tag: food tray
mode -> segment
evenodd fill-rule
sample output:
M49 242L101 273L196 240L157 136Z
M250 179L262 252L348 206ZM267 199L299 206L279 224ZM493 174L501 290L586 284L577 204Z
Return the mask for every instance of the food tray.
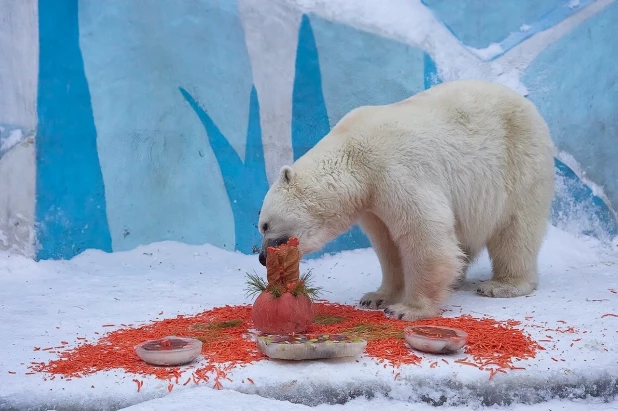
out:
M257 346L260 352L273 359L292 360L302 360L325 359L356 356L362 354L366 348L367 342L363 339L337 334L328 334L312 335L299 334L295 335L275 335L259 336L257 339Z
M411 326L404 328L404 337L406 341L412 348L423 352L435 354L446 354L456 352L466 344L468 335L463 331L458 329L447 327L418 325L420 326Z
M135 346L136 353L142 360L150 364L156 365L175 366L189 363L196 359L201 352L202 346L202 341L191 338L185 338L173 336L169 336L160 339L147 341Z

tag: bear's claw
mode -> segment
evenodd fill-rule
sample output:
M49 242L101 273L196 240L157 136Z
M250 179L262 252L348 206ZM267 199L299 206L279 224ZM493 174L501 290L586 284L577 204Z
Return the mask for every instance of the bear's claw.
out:
M432 309L428 307L423 309L414 308L405 304L396 304L388 307L384 309L385 315L390 318L395 319L406 321L415 321L419 320L433 317L438 314Z
M375 292L371 292L364 295L360 300L360 305L367 308L372 309L379 309L389 304L389 299L385 296L379 293Z

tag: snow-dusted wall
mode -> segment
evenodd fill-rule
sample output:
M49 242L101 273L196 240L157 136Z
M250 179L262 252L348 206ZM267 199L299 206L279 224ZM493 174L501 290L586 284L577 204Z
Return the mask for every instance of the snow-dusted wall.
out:
M260 242L256 224L262 198L279 169L307 151L349 110L362 104L381 104L400 100L442 81L475 77L501 82L530 97L545 115L561 153L557 160L558 194L554 203L553 223L576 233L592 234L608 240L618 234L618 225L610 204L618 204L618 73L613 56L618 55L618 3L611 0L381 0L193 0L0 0L0 123L4 128L0 153L0 247L16 247L28 253L35 240L37 258L69 258L89 247L113 252L161 240L206 243L250 254ZM370 245L357 227L328 245L326 252ZM27 228L36 227L36 236L13 226L19 214ZM36 122L36 140L31 136Z
M9 250L29 256L34 256L35 188L35 158L34 131L37 123L36 106L39 49L38 42L38 9L36 0L0 0L0 250Z

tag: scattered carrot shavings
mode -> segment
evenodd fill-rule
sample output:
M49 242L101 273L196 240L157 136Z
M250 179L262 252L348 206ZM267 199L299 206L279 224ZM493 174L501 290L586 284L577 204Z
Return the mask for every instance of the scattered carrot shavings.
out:
M12 371L8 371L9 374L16 374L16 372Z
M106 324L102 325L102 327L113 327L116 325L112 324Z
M601 318L610 317L618 317L618 314L608 313L603 315L602 314Z
M213 388L221 389L223 380L231 381L227 373L236 367L240 367L267 358L257 350L256 343L245 335L253 328L250 305L220 307L190 316L179 315L173 318L159 320L136 328L120 328L106 334L97 341L83 343L77 347L61 350L58 359L43 363L34 363L27 367L34 371L61 376L65 378L85 376L100 371L121 369L130 374L150 376L178 385L183 372L191 369L191 377L184 384L193 381L197 386L201 381L208 383L213 382ZM468 333L468 343L464 349L467 358L454 362L486 370L491 373L491 369L502 371L521 368L512 366L514 360L533 358L542 347L519 328L520 322L511 320L501 322L487 317L478 318L467 315L456 317L440 317L416 322L417 325L435 325L461 329ZM403 364L420 365L422 358L406 346L402 330L411 323L387 318L381 311L368 311L345 305L326 303L315 303L316 318L339 318L337 322L315 323L307 332L318 334L344 334L357 336L367 340L366 354L383 364L398 368ZM179 335L201 339L203 362L195 367L158 367L149 365L140 360L132 347L147 340L160 339L170 335ZM135 380L140 390L144 382ZM252 385L254 380L246 378Z
M175 385L170 383L167 388L169 393L170 392L173 390L174 386Z
M433 362L430 364L430 368L435 368L438 364L438 363L436 360L435 362Z

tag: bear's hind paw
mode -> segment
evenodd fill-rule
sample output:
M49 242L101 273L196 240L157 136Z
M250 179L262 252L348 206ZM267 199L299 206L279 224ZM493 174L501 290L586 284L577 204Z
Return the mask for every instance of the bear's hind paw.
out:
M536 288L535 284L527 282L516 285L492 280L478 285L477 292L478 294L490 297L499 298L512 298L527 295L534 291Z

